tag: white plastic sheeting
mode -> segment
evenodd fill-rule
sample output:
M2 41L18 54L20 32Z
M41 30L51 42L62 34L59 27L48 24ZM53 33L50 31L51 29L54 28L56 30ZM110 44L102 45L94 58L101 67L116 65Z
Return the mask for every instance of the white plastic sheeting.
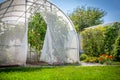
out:
M25 1L23 0L6 0L6 1L0 4L0 65L24 65L26 63L27 47L27 33L25 21ZM24 16L23 14L24 12Z
M23 65L26 63L27 49L27 33L28 27L27 25L29 17L33 15L36 11L40 13L43 17L47 24L47 30L41 55L40 60L43 61L47 62L51 64L56 63L74 63L79 62L79 46L77 34L72 23L68 17L58 8L53 4L50 2L46 0L8 0L0 4L0 65L5 64L14 64Z

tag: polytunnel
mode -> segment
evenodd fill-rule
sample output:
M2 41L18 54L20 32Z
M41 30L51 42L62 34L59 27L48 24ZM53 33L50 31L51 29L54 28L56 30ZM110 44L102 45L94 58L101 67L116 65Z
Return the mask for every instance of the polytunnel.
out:
M44 61L50 64L56 63L74 63L79 62L79 43L77 34L74 28L74 26L70 19L57 7L49 1L45 0L7 0L1 3L0 4L0 65L25 65L26 63L27 54L28 44L27 35L28 27L28 23L30 16L32 16L36 11L40 13L44 19L47 25L47 29L44 41L44 43L41 56L40 59L40 61Z

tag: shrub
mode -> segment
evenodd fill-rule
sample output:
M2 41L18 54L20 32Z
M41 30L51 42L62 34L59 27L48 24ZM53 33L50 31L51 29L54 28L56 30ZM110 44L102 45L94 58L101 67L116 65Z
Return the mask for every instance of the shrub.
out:
M98 57L88 57L83 61L85 62L96 63L100 62L98 60Z
M118 31L120 28L120 23L116 23L118 22L115 23L111 25L107 26L104 27L106 28L104 42L105 40L105 52L109 54L109 55L112 54L114 47L113 46L115 43L115 41L118 36Z
M104 63L111 64L112 60L113 60L113 56L109 56L108 54L104 54L100 55L99 59L99 63L103 64Z
M120 36L119 34L118 38L117 38L114 46L115 46L114 50L114 54L112 55L116 58L114 59L120 62Z
M118 30L120 29L120 23L118 22L115 23L103 26L97 26L93 28L88 28L81 32L82 40L82 46L83 50L87 55L91 56L95 56L99 57L100 53L105 53L109 55L112 55L113 51L115 56L116 55L117 60L119 60L120 60L120 59L119 59L120 55L116 54L120 52L117 52L119 47L116 47L116 50L114 50L114 45L116 41L117 44L116 39L117 38L119 33L120 33Z
M82 55L81 53L80 59L81 61L87 59L88 56L84 53Z
M81 33L82 37L82 41L83 45L82 43L83 46L82 46L85 53L90 56L99 56L99 53L103 53L104 51L104 36L105 28L101 26L100 26L96 28L89 28L87 29L82 32Z
M120 65L120 62L115 62L113 61L111 65Z

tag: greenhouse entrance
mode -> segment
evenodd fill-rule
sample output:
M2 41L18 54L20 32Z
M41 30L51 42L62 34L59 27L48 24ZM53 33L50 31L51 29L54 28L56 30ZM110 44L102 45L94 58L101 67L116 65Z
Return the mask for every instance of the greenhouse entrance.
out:
M7 0L0 4L0 65L25 65L28 51L28 25L30 17L36 12L39 12L45 21L47 25L47 30L45 36L44 43L42 48L42 52L40 57L40 61L43 61L49 63L49 64L58 63L62 64L63 63L74 63L79 62L79 43L76 31L75 31L73 23L71 21L60 9L50 2L46 0Z
M38 62L41 66L40 62L41 64L40 60L40 57L42 52L42 48L44 43L45 36L47 28L47 25L43 18L39 12L35 12L30 18L28 22L28 46L27 61L26 60L27 64L38 64Z

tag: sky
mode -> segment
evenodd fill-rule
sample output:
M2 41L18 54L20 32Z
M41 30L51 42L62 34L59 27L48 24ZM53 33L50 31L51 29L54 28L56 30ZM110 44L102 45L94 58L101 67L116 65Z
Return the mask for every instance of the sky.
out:
M77 7L86 6L94 7L99 8L106 11L108 13L104 16L106 17L103 17L104 21L104 23L108 23L115 22L119 21L120 23L120 0L48 0L53 3L58 7L65 13L68 14L68 13L72 13ZM2 1L4 0L0 0L0 2Z
M66 13L66 14L69 13L73 12L76 8L76 7L87 6L99 8L106 11L108 13L104 16L106 17L103 17L105 25L107 23L115 22L119 21L120 23L120 0L49 0L53 3Z

